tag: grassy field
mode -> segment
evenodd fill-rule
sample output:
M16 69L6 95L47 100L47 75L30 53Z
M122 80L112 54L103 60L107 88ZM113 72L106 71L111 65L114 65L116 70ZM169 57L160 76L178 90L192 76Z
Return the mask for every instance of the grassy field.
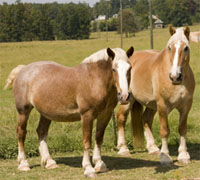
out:
M81 130L81 126L80 122L72 123L52 123L49 133L48 143L50 151L60 166L58 169L50 170L44 170L39 166L40 160L38 156L38 143L37 136L35 131L37 127L39 116L36 111L32 111L28 124L28 130L26 144L27 155L29 157L29 162L32 168L30 172L21 173L17 171L17 163L15 159L17 155L17 147L16 130L17 120L12 91L3 91L3 87L6 79L10 71L19 64L28 64L35 61L51 60L67 66L74 66L80 63L84 58L97 51L103 48L110 47L112 48L120 46L120 37L114 32L108 34L108 41L106 41L105 33L100 33L92 34L90 40L79 40L34 42L12 43L1 43L0 46L0 180L13 179L85 179L81 165L82 153ZM147 180L158 179L156 180L167 179L191 179L200 178L200 91L200 43L195 43L191 42L191 59L190 63L195 75L196 85L193 106L188 118L188 150L190 153L192 161L189 165L183 166L177 163L176 159L179 139L178 130L178 114L175 110L170 114L169 121L171 132L169 140L169 144L170 152L175 162L174 166L166 168L160 166L158 156L148 155L146 151L135 151L132 146L132 140L128 120L126 131L126 137L128 145L132 153L131 157L126 158L117 156L114 143L114 138L112 122L107 126L103 147L103 157L110 171L109 172L98 175L98 179L118 179L122 180L126 179ZM149 49L150 45L149 40L149 31L143 31L135 34L137 36L124 39L124 49L127 50L130 46L134 46L135 50ZM154 32L154 48L160 50L164 48L169 38L169 34L167 29L156 29ZM157 145L161 145L161 140L159 134L159 121L157 115L153 125L153 130ZM200 25L190 27L192 31L200 31Z

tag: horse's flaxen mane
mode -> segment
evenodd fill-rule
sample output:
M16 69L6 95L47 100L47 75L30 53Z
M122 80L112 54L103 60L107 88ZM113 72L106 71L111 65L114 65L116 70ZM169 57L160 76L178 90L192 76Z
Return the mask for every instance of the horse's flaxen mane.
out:
M107 60L109 59L108 55L106 51L106 49L101 49L103 50L100 50L94 53L88 57L83 60L82 63L89 63L96 62L100 60ZM123 49L119 48L113 48L115 49L111 49L113 50L115 54L114 61L116 62L120 60L124 60L128 62L128 58L126 53Z
M183 27L176 29L176 32L172 35L167 44L167 48L170 44L175 43L179 41L182 41L188 45L189 47L189 42L187 38L184 33L184 28Z

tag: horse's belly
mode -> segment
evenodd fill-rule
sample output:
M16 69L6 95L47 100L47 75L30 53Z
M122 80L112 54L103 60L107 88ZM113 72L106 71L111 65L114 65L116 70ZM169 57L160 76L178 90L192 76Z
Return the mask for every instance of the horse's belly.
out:
M79 108L74 106L65 106L60 104L56 106L52 105L49 105L43 104L43 107L42 105L38 106L36 105L35 107L38 112L45 117L51 120L62 122L70 122L79 121L81 119L80 115Z
M50 113L41 113L44 117L48 118L48 119L60 122L69 122L80 121L81 119L80 113L63 114L59 113L59 114L54 113L48 114Z

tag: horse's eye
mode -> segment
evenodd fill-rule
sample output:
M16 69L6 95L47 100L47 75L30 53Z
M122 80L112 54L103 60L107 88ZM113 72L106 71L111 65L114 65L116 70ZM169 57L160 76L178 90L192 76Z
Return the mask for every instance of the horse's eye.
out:
M171 51L171 47L169 46L168 45L168 50Z
M184 52L187 52L189 49L187 45L184 49Z
M111 70L114 72L117 70L113 69Z

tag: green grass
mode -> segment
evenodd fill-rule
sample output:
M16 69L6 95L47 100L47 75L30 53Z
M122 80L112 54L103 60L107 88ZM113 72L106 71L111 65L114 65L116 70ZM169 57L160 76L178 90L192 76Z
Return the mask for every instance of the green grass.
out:
M109 179L118 180L169 180L179 180L184 179L193 180L200 180L198 179L194 179L200 177L199 167L200 165L199 159L192 160L190 164L183 166L179 164L175 161L174 165L170 167L165 167L160 166L159 160L159 156L148 155L146 152L138 152L131 155L131 157L120 157L116 155L116 152L104 152L103 159L109 168L109 171L105 173L99 174L97 179L102 180L111 180ZM39 163L41 158L37 157L28 159L31 166L31 171L27 172L19 172L17 169L17 165L15 160L2 160L0 168L0 179L2 180L6 179L13 180L19 179L28 180L41 180L45 179L52 180L59 180L68 179L73 180L86 179L83 174L83 170L81 166L82 156L78 153L70 153L53 155L59 166L59 168L51 170L42 169ZM174 161L176 159L173 155Z
M15 108L12 91L3 91L3 87L10 71L19 64L28 64L35 61L51 60L67 66L74 66L80 63L84 58L101 49L108 47L114 48L120 46L120 36L114 32L109 32L107 43L105 33L92 33L90 40L77 40L34 42L10 43L1 43L0 46L0 159L0 180L3 179L84 179L83 172L81 167L82 147L81 126L80 122L70 123L58 123L52 122L49 133L48 142L50 151L61 167L54 170L42 170L39 164L40 160L38 156L38 142L36 132L39 116L36 111L32 111L28 124L28 130L26 144L27 155L30 163L32 167L32 171L25 173L17 172L17 163L15 159L17 155L17 140L16 136L17 114ZM110 169L107 173L100 174L98 179L136 179L140 180L147 179L172 179L195 178L200 177L200 112L199 110L200 104L200 43L191 42L191 66L195 75L196 85L193 106L189 115L188 122L188 133L187 137L188 147L192 160L191 164L184 166L180 166L175 163L175 166L168 168L161 167L159 163L159 157L147 155L147 152L135 152L132 148L132 139L130 131L129 121L127 122L126 131L126 137L127 143L133 154L128 158L118 157L115 150L113 128L112 122L110 122L106 130L103 148L103 153L105 161ZM173 158L176 162L179 138L178 131L178 113L174 110L169 117L169 121L171 132L169 139L169 147ZM150 45L149 36L149 31L137 32L135 37L128 38L124 38L124 49L127 50L130 46L134 46L135 50L149 49ZM164 48L170 36L167 29L154 29L154 48L160 50ZM159 120L156 115L153 126L153 131L156 142L160 147L161 141L159 133ZM200 25L191 26L191 31L200 31Z

